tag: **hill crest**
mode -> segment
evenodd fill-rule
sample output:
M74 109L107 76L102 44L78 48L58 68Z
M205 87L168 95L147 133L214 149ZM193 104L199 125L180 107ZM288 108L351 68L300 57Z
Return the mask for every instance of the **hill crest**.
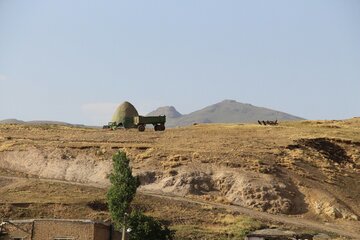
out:
M247 123L256 122L259 120L277 120L281 121L288 120L303 120L303 118L279 111L262 107L255 106L251 104L238 102L234 100L227 99L188 114L181 115L174 107L161 107L149 113L148 115L167 115L167 126L169 127L184 126L196 123Z
M165 115L169 118L177 118L182 116L182 114L176 110L176 108L172 106L163 106L165 107L160 107L153 111L147 114L147 116L152 116Z

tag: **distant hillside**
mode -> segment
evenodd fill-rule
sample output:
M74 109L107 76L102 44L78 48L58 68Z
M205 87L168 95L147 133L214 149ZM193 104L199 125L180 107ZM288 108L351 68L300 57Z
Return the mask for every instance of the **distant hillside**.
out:
M17 124L34 125L57 125L70 126L83 127L87 127L87 126L80 124L72 124L64 122L58 121L37 120L31 121L24 121L16 119L3 119L5 120L0 120L0 124Z
M288 120L302 120L302 118L278 111L266 108L254 106L250 104L239 103L239 102L232 100L226 100L204 108L200 110L184 115L182 115L173 107L161 107L147 115L167 115L167 126L170 127L190 125L194 123L236 123L240 122L242 123L257 122L257 120L277 120L281 121Z
M182 116L182 114L177 111L173 106L164 106L166 107L161 107L153 111L146 115L148 116L152 116L165 115L169 118L177 118Z
M17 119L3 119L5 120L0 120L0 124L25 124L25 122Z

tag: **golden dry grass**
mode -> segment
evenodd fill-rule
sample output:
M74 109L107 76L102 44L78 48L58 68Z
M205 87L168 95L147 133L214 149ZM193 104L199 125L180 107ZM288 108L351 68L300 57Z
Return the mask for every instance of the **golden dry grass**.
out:
M284 122L277 126L262 126L254 124L203 124L187 127L168 129L164 132L156 132L147 129L143 134L133 130L120 130L114 131L97 129L54 126L0 125L0 153L23 151L33 148L44 150L57 149L64 154L64 159L75 157L82 153L93 157L94 161L108 161L116 150L122 149L128 153L135 171L145 170L158 171L167 174L171 171L188 167L192 169L229 169L255 173L273 174L280 178L291 181L305 193L311 189L321 189L334 194L339 200L352 208L356 213L360 213L360 179L359 175L360 157L360 117L342 121L314 121ZM75 217L86 217L105 220L109 218L108 212L95 210L88 206L89 201L105 201L105 190L91 187L54 182L47 182L32 180L2 180L0 190L0 214L6 217ZM199 239L213 237L219 239L233 237L243 233L240 229L249 229L259 227L258 222L224 211L188 204L138 195L133 205L144 210L155 217L169 221L178 232L179 239L190 239L190 235L196 235ZM313 148L304 146L288 148L292 145L298 145L300 139L322 139L324 138L341 147L353 163L336 164L325 157L324 153ZM24 174L3 170L0 175L27 177ZM323 220L310 211L301 217ZM213 201L222 198L210 195L199 197Z

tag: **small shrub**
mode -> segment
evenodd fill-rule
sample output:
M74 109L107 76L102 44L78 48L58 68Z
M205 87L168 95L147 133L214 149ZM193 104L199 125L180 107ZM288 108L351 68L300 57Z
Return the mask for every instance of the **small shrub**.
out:
M87 203L88 208L89 206L92 210L97 211L108 211L108 208L107 203L101 200L94 200Z
M129 240L140 240L144 239L149 240L172 240L174 236L174 232L160 222L153 218L145 215L138 211L133 211L129 218L129 226L131 230Z

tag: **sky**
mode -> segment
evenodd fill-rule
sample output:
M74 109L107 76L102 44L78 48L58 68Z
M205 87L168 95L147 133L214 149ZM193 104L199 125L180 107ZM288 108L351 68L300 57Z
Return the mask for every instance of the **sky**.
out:
M308 119L345 119L360 115L360 0L250 0L246 1L238 0L131 0L127 1L57 0L0 0L0 119L16 118L23 120L52 120L95 125L101 125L107 123L118 104L127 100L134 104L140 114L145 114L161 106L173 105L183 115L226 99L231 99L285 112Z

